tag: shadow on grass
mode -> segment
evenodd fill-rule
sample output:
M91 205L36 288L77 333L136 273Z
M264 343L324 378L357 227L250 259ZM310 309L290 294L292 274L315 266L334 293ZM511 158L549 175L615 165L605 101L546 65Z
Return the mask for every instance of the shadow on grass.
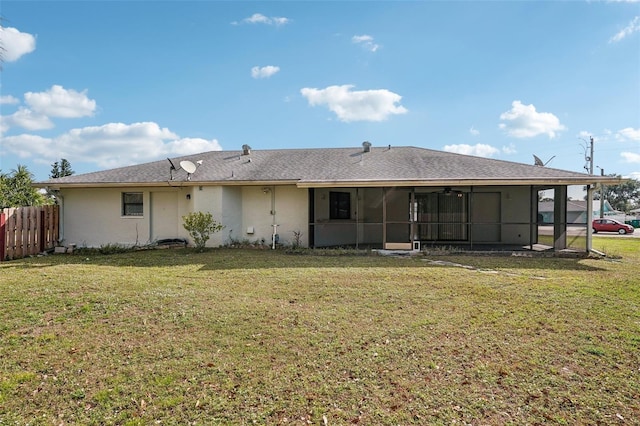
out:
M230 249L224 248L208 249L201 253L188 248L174 248L163 250L148 250L106 255L95 252L82 252L64 255L51 255L4 262L0 262L0 272L12 269L38 269L61 265L94 265L98 266L166 268L192 265L203 271L280 268L433 268L453 267L445 265L436 265L425 260L439 260L466 265L481 269L530 269L592 271L604 271L607 267L600 267L587 263L581 258L568 258L513 256L489 254L414 255L398 256L384 256L368 251L342 250L318 250L290 253L283 250L275 250Z

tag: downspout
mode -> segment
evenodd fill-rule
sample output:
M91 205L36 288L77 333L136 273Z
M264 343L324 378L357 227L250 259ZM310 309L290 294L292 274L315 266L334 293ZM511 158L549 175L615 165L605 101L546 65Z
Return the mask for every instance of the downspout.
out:
M276 223L275 196L275 185L271 186L270 190L271 194L271 208L270 212L272 216L272 225L273 229L272 238L272 249L276 249L276 242L277 230L278 224Z
M148 224L148 228L149 242L153 241L154 237L153 232L153 211L151 206L153 205L153 192L149 191L148 213L149 220Z

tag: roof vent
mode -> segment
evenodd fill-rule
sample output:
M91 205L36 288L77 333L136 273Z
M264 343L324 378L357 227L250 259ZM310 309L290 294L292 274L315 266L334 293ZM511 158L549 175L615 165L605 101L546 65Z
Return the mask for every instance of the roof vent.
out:
M242 147L243 154L241 155L249 155L251 152L251 147L249 145L245 144Z
M363 148L363 152L368 153L366 152L370 152L371 148L371 143L367 141L364 141L362 144Z

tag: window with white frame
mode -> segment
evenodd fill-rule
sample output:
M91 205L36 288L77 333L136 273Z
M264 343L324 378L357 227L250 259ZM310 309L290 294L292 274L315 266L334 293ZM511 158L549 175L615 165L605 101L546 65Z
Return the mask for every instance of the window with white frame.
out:
M122 194L122 216L143 216L143 192L126 192Z

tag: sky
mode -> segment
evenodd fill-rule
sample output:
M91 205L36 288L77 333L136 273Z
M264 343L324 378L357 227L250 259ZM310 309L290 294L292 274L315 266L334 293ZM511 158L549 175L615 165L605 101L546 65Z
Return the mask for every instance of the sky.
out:
M77 174L216 150L239 150L245 143L255 149L360 147L364 140L375 146L415 146L534 165L534 154L550 167L587 173L591 137L594 141L593 172L640 178L640 1L257 1L2 1L0 39L4 50L0 86L0 170L5 174L25 164L38 181L48 179L54 162L66 158Z

